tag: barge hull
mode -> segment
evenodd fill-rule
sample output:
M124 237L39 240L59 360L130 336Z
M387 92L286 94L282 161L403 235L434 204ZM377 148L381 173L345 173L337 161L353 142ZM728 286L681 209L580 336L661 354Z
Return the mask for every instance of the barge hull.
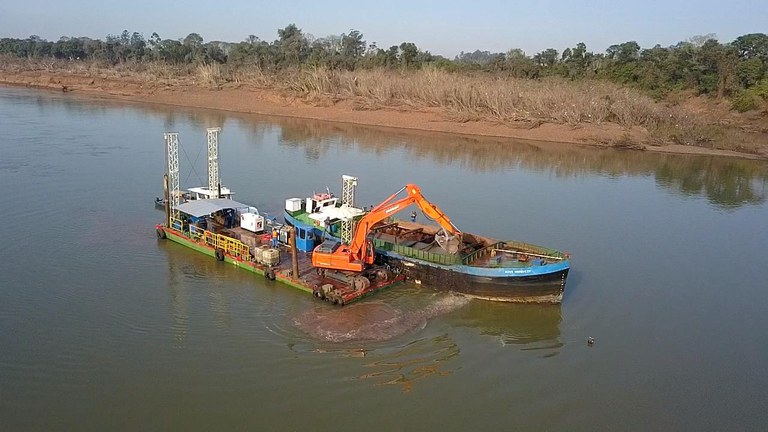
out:
M394 268L398 268L407 279L440 290L454 292L476 298L488 300L522 303L561 303L569 269L567 268L554 272L540 275L499 277L493 277L479 276L424 264L414 260L406 260L390 256L383 256L382 261Z

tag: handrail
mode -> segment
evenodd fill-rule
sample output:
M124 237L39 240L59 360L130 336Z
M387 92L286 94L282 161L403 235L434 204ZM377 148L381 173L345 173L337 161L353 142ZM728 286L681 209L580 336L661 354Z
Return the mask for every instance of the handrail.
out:
M181 219L173 217L170 217L170 228L180 231L183 231L183 222Z
M468 265L475 261L475 260L488 253L490 253L491 249L495 249L503 245L506 242L500 241L479 249L469 254L462 259L462 264Z
M195 225L190 225L189 228L190 233L190 237L194 239L194 240L198 240L203 237L205 231L206 230Z
M241 260L250 260L250 247L239 240L220 234L205 230L202 236L204 243L216 249L221 249L226 253Z
M188 230L184 231L184 224L182 220L178 218L171 217L170 222L171 228L178 231L195 241L201 242L215 249L221 249L227 254L239 260L250 260L250 247L244 243L231 237L200 228L193 224L187 226Z

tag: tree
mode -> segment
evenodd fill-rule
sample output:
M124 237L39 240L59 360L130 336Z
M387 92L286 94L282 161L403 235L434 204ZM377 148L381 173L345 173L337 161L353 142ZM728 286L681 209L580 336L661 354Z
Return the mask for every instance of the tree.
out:
M542 67L547 68L551 68L557 63L558 59L558 51L552 48L550 48L534 55L533 59L536 64Z
M504 70L508 71L512 76L522 78L532 78L536 76L537 72L536 66L531 58L527 57L524 51L518 48L509 49L503 58L504 62Z
M754 33L741 36L736 39L731 45L736 48L740 59L749 62L749 75L754 76L757 71L757 62L760 62L760 76L764 76L768 70L768 35L761 33Z
M78 38L61 37L59 41L55 43L50 54L60 59L79 60L85 58L87 54L84 48L84 44L82 40Z
M182 45L186 48L186 52L184 60L186 62L190 62L195 61L200 62L205 61L205 55L204 40L202 36L197 33L189 33L182 41Z
M206 63L219 63L221 64L226 63L227 56L222 47L228 45L221 42L211 42L204 44L202 48L200 60Z
M734 80L738 62L738 51L735 47L728 45L723 45L713 39L709 39L701 48L701 55L702 63L706 70L707 74L710 78L710 82L714 81L716 83L717 97L719 99L723 98Z
M162 40L158 33L154 32L153 32L149 39L148 43L152 49L153 49L159 45Z
M738 63L736 74L739 80L740 85L744 88L749 88L757 84L764 75L763 64L759 58L748 58L750 59L743 60Z
M296 66L304 62L307 57L309 50L309 44L302 32L295 24L289 24L286 28L278 30L279 40L274 44L277 46L279 54L279 63L284 66Z
M182 44L192 48L202 47L204 40L200 34L196 33L190 33L183 39Z
M749 34L738 37L732 44L734 46L739 50L739 56L743 58L759 58L764 61L768 59L768 35L761 33L755 33L753 34Z
M691 44L694 48L700 48L709 40L716 40L717 38L716 33L710 33L703 35L695 35L690 37L687 42Z
M638 43L634 41L630 41L617 45L611 45L606 51L609 59L612 59L619 63L627 63L638 59L639 57L640 47Z
M363 34L356 30L351 30L349 35L343 34L341 36L341 54L344 62L349 69L354 69L355 64L365 51L366 43L362 38Z
M562 61L564 64L564 75L573 79L584 76L590 61L594 54L586 52L586 46L582 41L573 48L566 48L562 55Z
M129 58L137 61L143 59L146 54L146 42L143 36L137 32L133 32L130 38L130 49Z
M488 64L493 61L497 61L500 54L503 58L505 54L493 53L486 51L475 50L474 52L468 53L462 52L456 57L456 61L468 63L476 63L482 65Z
M670 67L671 49L666 49L657 44L657 45L650 49L645 49L640 52L639 65L637 71L638 78L637 83L638 87L649 92L655 97L659 99L667 94L673 84L679 80Z
M416 66L416 58L419 52L415 44L411 42L402 42L399 48L400 50L400 60L402 65L407 68Z
M167 62L179 64L186 62L190 58L191 50L189 46L185 45L178 41L167 39L161 42L158 49L158 58Z

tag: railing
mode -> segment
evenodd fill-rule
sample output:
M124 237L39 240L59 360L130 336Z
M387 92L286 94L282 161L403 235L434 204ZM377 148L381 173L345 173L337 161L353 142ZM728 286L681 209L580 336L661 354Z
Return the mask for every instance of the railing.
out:
M483 257L489 254L494 250L504 245L504 242L499 242L486 246L471 253L466 256L462 259L462 263L466 265L470 265L478 259Z
M203 243L215 249L220 249L231 256L241 260L250 260L250 247L238 240L224 235L215 233L193 225L188 225L185 227L183 221L179 218L170 218L171 228L180 232L185 236L195 241Z
M462 263L459 256L453 255L429 252L422 251L408 246L394 244L378 239L373 239L374 247L380 249L391 251L406 257L410 257L438 264L447 265L453 265Z
M521 252L530 256L534 256L558 260L569 259L567 254L554 249L533 245L527 243L514 241L501 242L503 243L496 248L506 252L513 252L511 253Z
M201 239L204 235L206 231L206 230L195 225L190 225L189 228L189 237L197 241Z
M221 249L232 256L244 260L248 260L250 257L250 248L246 245L238 240L224 235L214 233L207 230L203 232L202 238L205 244L216 249Z
M181 219L172 217L170 219L170 227L178 231L183 231L183 222Z

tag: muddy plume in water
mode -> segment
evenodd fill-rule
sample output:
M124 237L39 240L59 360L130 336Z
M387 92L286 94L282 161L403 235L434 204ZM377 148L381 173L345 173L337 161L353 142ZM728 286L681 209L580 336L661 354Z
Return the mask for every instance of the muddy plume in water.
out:
M332 308L324 304L302 313L294 318L294 325L301 330L314 338L335 343L350 341L381 341L393 338L415 329L424 327L428 319L451 312L467 304L470 300L462 296L456 295L444 295L436 298L426 306L412 310L401 310L384 303L377 301L353 304L342 308L336 307Z

